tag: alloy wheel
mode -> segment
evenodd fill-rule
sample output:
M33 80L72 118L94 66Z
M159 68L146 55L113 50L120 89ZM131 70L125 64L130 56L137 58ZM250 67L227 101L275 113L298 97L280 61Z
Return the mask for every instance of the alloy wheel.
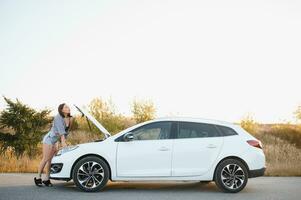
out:
M227 164L221 171L221 179L224 186L230 189L236 189L240 188L243 184L245 180L245 175L244 171L239 165L235 164Z
M104 170L102 166L98 163L94 161L88 161L83 164L78 168L77 175L78 182L80 183L82 187L89 189L92 189L98 186L103 181L104 177Z

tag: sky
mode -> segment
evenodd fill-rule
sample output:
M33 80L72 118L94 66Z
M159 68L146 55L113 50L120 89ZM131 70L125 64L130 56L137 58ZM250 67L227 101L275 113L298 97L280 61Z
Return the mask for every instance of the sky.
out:
M168 1L163 0L135 1L81 1L75 0L31 1L0 0L0 94L13 99L17 98L23 102L37 109L49 108L55 110L59 103L65 102L82 106L88 104L93 98L100 97L113 100L118 112L130 116L130 103L135 99L148 99L153 101L157 108L157 117L171 116L184 116L208 118L236 122L248 114L253 116L255 120L265 123L274 123L293 120L293 113L301 101L301 1L283 0L274 1L260 0L247 1L237 0L180 1L176 0ZM5 101L0 98L0 109L5 109Z

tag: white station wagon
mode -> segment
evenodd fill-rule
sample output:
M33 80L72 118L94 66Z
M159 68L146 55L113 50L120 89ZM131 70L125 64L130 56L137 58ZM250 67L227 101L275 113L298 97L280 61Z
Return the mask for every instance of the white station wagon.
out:
M265 156L263 152L261 142L252 136L239 126L230 123L212 120L191 118L170 118L158 119L141 123L120 132L112 136L97 120L86 111L77 107L81 113L94 123L104 135L105 139L89 143L81 144L60 150L52 160L51 169L51 179L62 180L68 181L72 179L78 188L87 192L92 192L102 190L109 180L114 181L200 181L204 182L215 181L216 184L222 191L235 193L241 191L246 185L249 178L263 176L265 169Z

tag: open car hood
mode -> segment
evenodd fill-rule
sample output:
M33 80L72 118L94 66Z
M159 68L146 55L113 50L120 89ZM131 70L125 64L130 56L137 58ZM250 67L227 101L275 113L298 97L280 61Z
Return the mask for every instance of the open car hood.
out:
M111 134L96 120L90 113L83 109L78 107L79 106L74 105L80 113L93 123L104 135L105 137L105 139L111 136Z

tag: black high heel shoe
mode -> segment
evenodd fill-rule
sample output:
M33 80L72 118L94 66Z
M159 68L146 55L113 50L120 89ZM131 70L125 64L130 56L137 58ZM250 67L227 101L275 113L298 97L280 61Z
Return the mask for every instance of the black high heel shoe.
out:
M34 181L36 186L41 187L42 187L42 179L40 178L37 179L35 176Z
M48 187L52 187L53 186L51 182L49 181L51 180L48 180L44 181L46 180L42 181L44 185Z

